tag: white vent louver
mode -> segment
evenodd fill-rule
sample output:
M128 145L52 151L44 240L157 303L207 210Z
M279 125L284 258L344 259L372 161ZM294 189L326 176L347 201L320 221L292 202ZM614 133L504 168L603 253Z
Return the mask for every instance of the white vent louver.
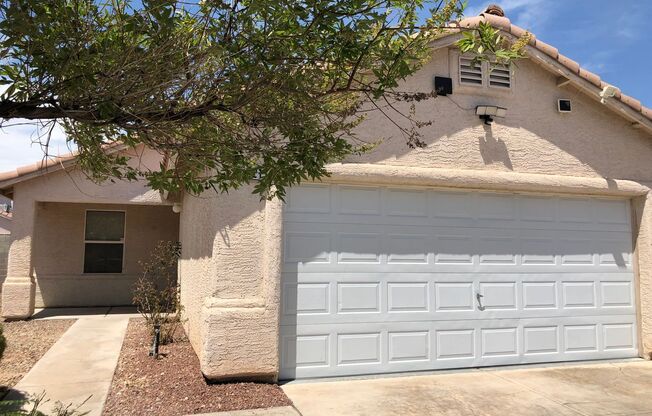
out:
M478 85L482 85L483 80L482 63L478 62L474 63L473 58L465 57L460 57L460 83L467 84Z
M511 86L511 69L509 65L502 64L496 63L490 63L489 85L493 87L510 88Z

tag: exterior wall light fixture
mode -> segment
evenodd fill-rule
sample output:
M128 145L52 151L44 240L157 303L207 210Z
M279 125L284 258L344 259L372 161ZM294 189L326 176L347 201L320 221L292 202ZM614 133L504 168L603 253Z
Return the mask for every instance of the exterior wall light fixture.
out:
M489 125L494 121L494 117L504 118L506 115L507 109L505 108L494 106L481 105L476 107L476 115L478 115L480 119L484 121L484 124Z

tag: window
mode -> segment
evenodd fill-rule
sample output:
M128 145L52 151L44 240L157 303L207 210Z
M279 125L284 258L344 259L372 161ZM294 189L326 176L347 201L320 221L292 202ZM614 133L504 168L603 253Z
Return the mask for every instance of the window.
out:
M460 83L465 84L469 84L481 86L483 83L483 62L473 62L473 57L468 57L460 56L459 64Z
M86 211L85 236L84 273L122 273L123 267L125 222L125 212L121 211Z

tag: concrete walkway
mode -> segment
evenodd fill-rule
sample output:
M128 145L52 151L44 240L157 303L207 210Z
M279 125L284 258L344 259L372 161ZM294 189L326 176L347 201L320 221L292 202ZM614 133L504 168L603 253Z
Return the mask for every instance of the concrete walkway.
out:
M129 320L129 315L119 315L104 314L100 315L82 315L64 334L13 389L6 400L20 400L28 394L39 394L45 391L49 401L40 410L50 410L57 400L65 404L80 404L90 396L90 398L79 411L90 411L89 415L100 415L109 390Z
M652 362L639 360L625 362L539 368L477 370L455 373L442 373L424 376L411 376L376 379L321 382L293 382L282 387L302 416L345 415L349 416L422 415L453 416L504 416L508 415L533 416L652 416Z

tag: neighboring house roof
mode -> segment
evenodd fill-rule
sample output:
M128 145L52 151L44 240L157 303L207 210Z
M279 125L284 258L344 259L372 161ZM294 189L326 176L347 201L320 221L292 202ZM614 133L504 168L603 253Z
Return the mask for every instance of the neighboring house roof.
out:
M489 9L478 16L466 18L449 25L452 29L458 29L447 33L444 37L460 32L461 30L477 28L483 21L496 28L517 38L529 33L531 37L528 47L528 55L531 56L533 51L541 52L554 63L567 71L554 71L563 77L569 77L565 80L560 80L559 87L568 82L578 84L576 79L570 79L569 75L574 76L595 87L598 93L605 87L610 85L616 89L614 99L623 104L638 115L633 117L633 122L642 124L652 131L652 109L642 105L641 101L637 99L622 93L620 89L601 80L600 76L581 67L579 63L564 55L560 54L557 48L538 39L535 35L525 29L511 23L509 18L494 14L498 8L498 13L502 13L499 7L493 6L493 10ZM596 91L587 91L587 86L580 83L579 87L586 92L595 93ZM544 63L543 59L539 59L537 63Z
M559 53L558 49L538 39L535 35L520 27L511 23L510 19L494 14L498 8L494 6L491 12L487 11L478 16L466 18L449 25L452 30L441 37L437 42L444 40L443 44L434 44L435 48L449 45L456 41L455 34L460 35L461 30L477 28L481 22L486 22L498 29L515 37L520 37L529 32L531 37L528 47L528 54L531 58L534 51L539 52L545 56L536 56L535 60L560 76L558 86L572 83L588 94L595 98L599 98L599 94L602 89L610 84L605 83L598 75L583 68L575 61L570 58ZM75 152L62 156L50 158L6 172L0 173L0 193L8 191L16 183L48 173L62 169L74 163L76 156ZM615 87L616 91L615 96L606 102L607 106L622 116L626 117L635 124L645 127L652 132L652 109L642 105L641 101L622 93L619 88ZM114 151L125 149L124 145L112 145L107 147ZM613 105L613 98L619 105Z

